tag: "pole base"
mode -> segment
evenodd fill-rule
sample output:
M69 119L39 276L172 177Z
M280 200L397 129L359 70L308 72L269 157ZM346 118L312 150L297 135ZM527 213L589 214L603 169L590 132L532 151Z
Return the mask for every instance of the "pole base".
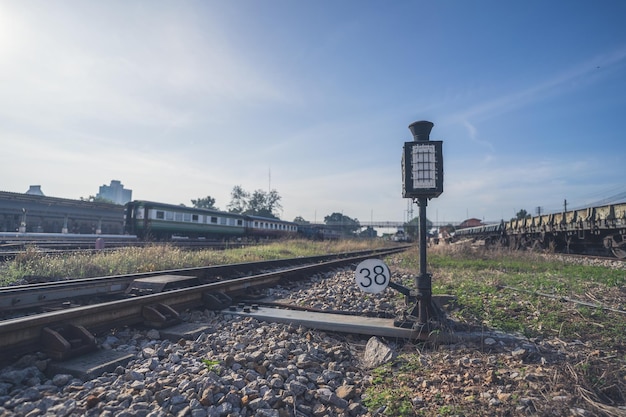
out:
M427 299L418 299L413 307L402 313L402 315L394 320L394 326L402 328L418 329L419 328L428 331L432 329L440 327L441 322L445 321L445 314L441 308L434 302L431 297L427 297Z

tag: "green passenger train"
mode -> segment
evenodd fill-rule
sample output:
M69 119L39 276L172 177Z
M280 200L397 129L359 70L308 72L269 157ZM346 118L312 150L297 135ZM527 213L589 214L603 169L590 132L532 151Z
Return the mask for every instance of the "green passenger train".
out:
M124 232L142 239L168 240L176 236L182 236L192 238L201 238L227 240L239 239L244 237L257 239L295 236L298 231L297 224L279 219L245 215L209 209L203 209L146 201L133 201L125 204L124 217Z

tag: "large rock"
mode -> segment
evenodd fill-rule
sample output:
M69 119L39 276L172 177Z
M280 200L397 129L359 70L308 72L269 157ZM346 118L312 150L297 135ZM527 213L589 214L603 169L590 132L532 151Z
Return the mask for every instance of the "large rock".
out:
M364 365L367 369L375 368L393 359L395 355L394 351L390 347L386 345L382 342L376 337L371 337L366 346L363 359Z

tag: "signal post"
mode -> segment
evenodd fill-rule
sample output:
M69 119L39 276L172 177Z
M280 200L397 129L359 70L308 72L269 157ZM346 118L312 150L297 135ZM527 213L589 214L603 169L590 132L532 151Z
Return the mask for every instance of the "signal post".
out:
M395 321L395 325L399 327L412 327L419 326L429 328L429 322L442 318L442 313L432 301L432 281L431 276L427 271L427 241L426 208L429 199L438 197L443 191L443 168L442 141L430 141L430 133L434 124L428 121L417 121L408 126L413 136L413 141L404 143L402 158L403 192L403 198L411 198L419 207L419 258L420 270L415 282L417 292L416 297L409 296L413 293L409 290L408 300L414 304L407 315ZM407 288L397 289L406 295Z

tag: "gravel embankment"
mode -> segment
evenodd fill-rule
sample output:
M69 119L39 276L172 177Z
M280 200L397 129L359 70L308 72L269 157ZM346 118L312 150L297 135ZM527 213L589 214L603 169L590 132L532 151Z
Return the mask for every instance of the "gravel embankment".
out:
M101 417L214 416L379 416L384 410L368 410L364 402L366 389L373 383L373 377L363 364L363 353L367 339L230 316L208 311L182 314L184 321L207 323L215 330L192 341L161 340L158 331L120 330L98 338L103 348L134 353L137 357L126 366L92 380L82 381L67 375L46 376L47 360L41 355L29 355L11 367L0 371L0 416L97 416ZM537 414L593 416L575 404L575 394L565 386L548 393L542 386L542 381L555 377L550 367L558 367L568 348L564 342L558 346L545 342L532 343L521 339L519 343L508 345L488 339L478 347L467 343L444 346L428 351L416 345L385 340L394 350L419 354L424 369L430 369L430 377L416 377L415 397L412 401L416 410L427 410L429 403L458 397L473 402L478 415L520 415ZM274 289L269 294L276 300L328 310L372 311L397 312L403 308L397 293L389 289L378 295L366 295L357 290L352 271L342 271L315 278L294 289Z

